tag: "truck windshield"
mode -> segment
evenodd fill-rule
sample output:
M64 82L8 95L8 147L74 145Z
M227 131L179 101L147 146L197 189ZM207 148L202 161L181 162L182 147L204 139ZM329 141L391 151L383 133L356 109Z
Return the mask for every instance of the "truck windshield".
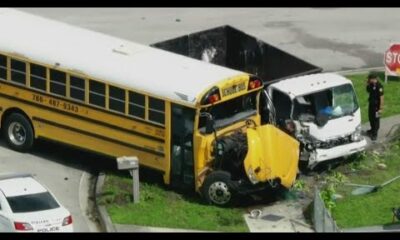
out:
M241 120L248 118L248 117L257 113L257 108L256 99L258 92L254 92L249 94L238 97L230 100L201 110L201 113L210 113L213 117L215 122L214 129L222 128ZM200 132L204 133L207 119L205 116L201 116L199 122L199 128Z
M293 118L295 119L304 118L305 115L311 117L310 120L314 118L318 114L325 114L331 119L337 118L352 114L359 108L356 96L353 88L351 84L346 84L338 86L318 92L298 97L295 98L294 105Z

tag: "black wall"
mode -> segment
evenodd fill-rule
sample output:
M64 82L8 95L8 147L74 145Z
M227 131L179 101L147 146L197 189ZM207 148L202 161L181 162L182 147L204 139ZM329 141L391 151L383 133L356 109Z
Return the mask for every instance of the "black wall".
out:
M205 52L214 49L215 53L210 62L219 65L253 74L261 78L265 82L300 75L321 72L321 68L283 51L275 47L242 32L230 26L223 26L156 43L152 44L151 46L186 56L201 60Z

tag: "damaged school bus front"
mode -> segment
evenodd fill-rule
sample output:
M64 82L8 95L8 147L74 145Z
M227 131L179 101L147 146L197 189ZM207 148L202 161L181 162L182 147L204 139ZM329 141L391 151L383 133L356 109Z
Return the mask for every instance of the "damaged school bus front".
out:
M299 142L279 129L271 125L265 125L254 128L250 128L247 130L248 150L244 163L245 171L250 181L254 184L271 180L277 181L285 187L290 188L296 178L297 172L297 168L299 157Z
M198 118L198 126L195 132L194 140L195 150L195 186L208 203L219 205L227 205L240 196L260 191L281 185L288 188L293 184L297 174L299 155L299 142L273 125L261 125L258 102L262 86L257 79L243 77L231 81L223 86L216 86L212 88L204 95L202 105L197 114Z
M271 189L280 186L290 188L296 179L298 167L299 155L299 142L295 139L273 125L263 125L253 124L257 121L249 120L237 123L232 128L221 133L217 132L209 136L215 139L208 139L204 146L209 146L204 148L210 152L210 157L206 168L207 172L199 190L203 196L209 203L219 205L227 205L231 203L235 200L239 200L241 196ZM247 123L252 121L252 125Z

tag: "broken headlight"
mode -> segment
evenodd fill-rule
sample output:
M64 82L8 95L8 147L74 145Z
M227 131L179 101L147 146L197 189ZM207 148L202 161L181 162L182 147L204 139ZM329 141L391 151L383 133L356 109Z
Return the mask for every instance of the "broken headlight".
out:
M356 131L351 135L351 141L356 142L361 140L361 125L359 125L356 127Z
M250 167L248 170L247 174L249 179L250 180L252 184L256 184L260 181L257 178L255 173L253 169Z

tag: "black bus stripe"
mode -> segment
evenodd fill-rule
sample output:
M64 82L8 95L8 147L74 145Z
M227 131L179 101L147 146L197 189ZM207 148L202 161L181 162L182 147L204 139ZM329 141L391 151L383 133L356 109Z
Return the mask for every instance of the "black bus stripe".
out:
M125 132L155 141L162 143L164 143L164 139L157 138L152 136L128 129L123 128L107 123L96 120L78 115L68 112L67 112L57 109L52 108L52 107L33 102L4 94L0 92L0 96L6 98L13 100L22 102L31 105L37 106L55 112L73 117L82 120L91 122L95 124L102 125L112 129L121 131Z
M165 129L165 126L159 125L140 119L132 117L110 111L105 110L107 109L97 108L91 105L83 104L82 103L82 102L71 100L73 99L62 98L62 97L50 94L36 89L27 87L28 86L19 85L0 79L0 84L4 84L9 85L13 87L20 88L29 91L37 93L49 97L63 101L68 102L72 104L78 105L82 107L91 109L93 110L102 112L120 117L127 119L132 120L149 125L160 128Z
M68 126L51 121L43 119L37 117L33 117L33 120L39 121L56 127L65 129L76 132L82 134L97 138L107 141L122 145L136 149L141 151L146 152L163 157L166 156L162 153L152 150L148 149L132 144L131 144L124 142L118 140L93 133L78 129Z

